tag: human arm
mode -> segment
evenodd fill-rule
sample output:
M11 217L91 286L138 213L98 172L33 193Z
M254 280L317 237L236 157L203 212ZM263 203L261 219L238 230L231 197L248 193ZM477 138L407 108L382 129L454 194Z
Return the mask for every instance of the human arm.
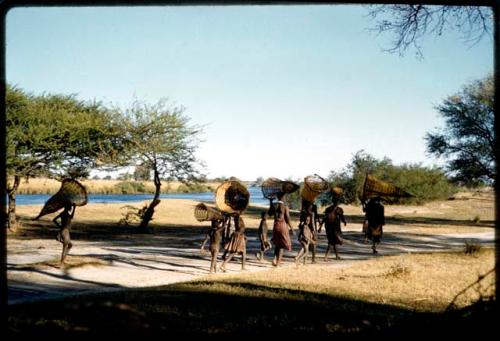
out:
M291 223L290 215L288 206L284 206L284 219L286 223L289 227L290 233L292 235L294 235L294 232Z

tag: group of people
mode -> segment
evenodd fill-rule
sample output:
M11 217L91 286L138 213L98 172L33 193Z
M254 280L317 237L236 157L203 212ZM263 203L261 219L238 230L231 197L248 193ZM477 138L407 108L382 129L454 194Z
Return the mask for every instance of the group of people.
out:
M347 225L343 210L340 206L340 197L333 195L332 204L325 209L323 215L319 215L315 204L303 198L301 207L297 238L301 246L295 258L296 265L301 262L306 263L309 252L311 250L312 262L316 262L316 247L318 240L318 234L324 226L328 242L324 260L328 261L331 250L335 252L335 258L339 260L338 246L343 244L341 224ZM274 256L271 264L276 267L281 264L284 250L292 251L291 237L295 234L291 224L290 211L284 200L285 193L278 193L276 202L271 199L269 209L261 212L261 218L258 230L258 238L260 242L260 249L256 254L256 258L262 262L266 251L272 248L274 243ZM219 269L225 273L227 264L235 254L240 254L242 261L242 270L245 270L246 254L246 246L245 225L241 216L224 214L222 219L212 220L211 225L201 247L203 253L206 242L210 240L209 247L211 255L210 273L217 272L216 264L221 242L224 246L223 261ZM374 254L378 252L377 248L382 236L382 228L385 223L384 210L380 197L376 197L363 202L363 210L365 214L365 220L363 224L363 231L365 235L365 243L369 239L373 242L372 249ZM271 241L268 237L267 216L274 219ZM231 216L234 220L234 232L230 233L231 229Z

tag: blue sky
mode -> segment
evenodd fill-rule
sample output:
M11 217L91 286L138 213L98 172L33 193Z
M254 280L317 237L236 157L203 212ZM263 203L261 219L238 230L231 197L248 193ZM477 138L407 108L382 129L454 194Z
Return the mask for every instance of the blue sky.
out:
M296 179L315 173L326 176L330 171L344 168L357 150L363 149L377 158L390 157L395 163L416 162L431 165L440 163L425 153L424 134L442 124L435 107L447 96L456 93L466 83L484 77L493 70L493 40L488 37L470 48L453 32L438 38L428 37L423 46L424 60L418 60L410 50L404 57L383 52L393 37L368 31L376 24L367 16L367 8L360 6L327 5L323 6L237 6L74 8L15 8L8 13L6 23L6 69L7 81L33 93L75 93L82 99L97 99L109 104L125 106L135 98L153 102L163 97L175 105L183 106L192 123L206 126L197 155L205 164L208 177L235 176L245 180L271 176Z

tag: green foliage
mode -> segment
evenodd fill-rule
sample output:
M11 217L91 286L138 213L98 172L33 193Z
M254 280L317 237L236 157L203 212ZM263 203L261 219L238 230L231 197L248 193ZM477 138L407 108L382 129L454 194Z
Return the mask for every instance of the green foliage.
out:
M332 186L338 186L344 189L343 203L359 203L359 196L367 173L371 174L378 178L401 188L414 195L412 198L402 198L386 199L391 203L405 204L422 203L434 200L445 199L456 192L456 187L450 183L441 169L437 168L420 166L420 164L411 164L393 165L391 160L387 158L379 160L361 150L354 155L350 164L344 169L339 172L332 171L327 179ZM323 195L320 199L321 204L327 204L332 201L330 195Z
M445 122L445 128L426 134L427 151L437 157L447 160L447 171L453 176L453 180L460 184L471 186L486 182L490 183L496 180L495 161L495 150L496 138L494 128L494 79L492 75L477 81L464 87L461 92L447 98L437 109Z
M87 177L89 169L118 161L117 157L122 149L122 140L116 124L116 113L109 111L98 102L86 102L78 100L74 96L45 94L38 96L27 94L15 87L7 86L6 96L7 164L7 171L9 175L16 175L24 177L32 177L44 173L58 176Z
M177 188L177 192L182 193L202 193L214 191L212 187L201 183L189 183L187 184L182 184Z
M123 181L118 183L114 186L116 190L117 191L122 194L135 194L148 193L148 191L144 184L142 182L130 181Z

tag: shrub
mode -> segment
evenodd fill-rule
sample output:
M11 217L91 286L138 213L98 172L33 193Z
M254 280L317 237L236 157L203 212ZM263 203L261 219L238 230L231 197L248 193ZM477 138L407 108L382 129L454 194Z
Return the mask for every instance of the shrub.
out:
M133 194L144 193L148 193L148 191L145 186L142 182L128 181L123 181L118 183L114 186L117 191L122 194Z

